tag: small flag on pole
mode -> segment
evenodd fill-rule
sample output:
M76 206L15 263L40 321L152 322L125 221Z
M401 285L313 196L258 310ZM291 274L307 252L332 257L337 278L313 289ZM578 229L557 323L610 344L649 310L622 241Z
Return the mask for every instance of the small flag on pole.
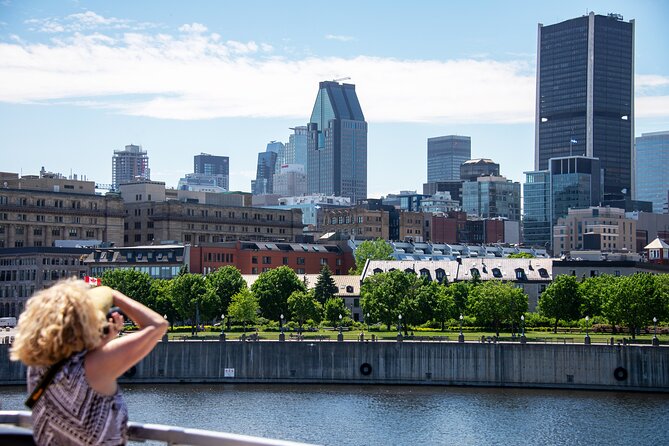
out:
M101 284L101 280L98 278L87 276L85 276L84 279L85 282L92 286L100 286Z
M571 139L570 142L572 144L576 144L578 141L575 139Z

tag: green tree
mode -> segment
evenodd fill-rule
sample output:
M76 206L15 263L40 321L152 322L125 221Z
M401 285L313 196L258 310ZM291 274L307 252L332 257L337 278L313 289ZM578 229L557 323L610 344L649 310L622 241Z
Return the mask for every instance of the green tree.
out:
M243 278L239 270L233 266L224 266L205 276L205 281L207 288L207 292L212 294L211 298L217 302L217 311L218 315L227 314L229 305L233 296L246 287L246 283Z
M616 277L604 274L599 276L588 278L579 283L579 287L581 298L581 309L580 314L586 316L602 316L602 308L616 282Z
M555 319L554 328L554 333L557 333L557 328L559 320L572 320L579 319L582 302L579 284L576 277L568 275L558 275L541 295L538 304L538 310L541 315Z
M514 324L520 322L520 316L527 312L528 306L528 298L520 288L515 288L512 283L507 283L495 280L490 280L484 282L480 285L473 288L469 297L469 307L470 313L476 317L477 324L483 326L493 328L498 336L501 324Z
M343 299L338 297L328 299L325 303L324 307L325 319L335 328L340 322L340 314L342 318L350 316L350 311L346 307Z
M319 303L323 304L330 298L334 297L338 291L338 288L333 278L332 277L330 269L327 265L323 265L323 266L317 280L314 290L314 297Z
M292 319L297 321L301 333L304 322L310 319L317 321L319 321L322 313L322 306L314 297L313 292L301 291L295 291L288 297L288 307L292 316Z
M619 322L628 327L633 339L641 327L651 324L654 317L662 318L666 316L667 304L661 292L657 293L655 275L647 273L637 273L630 276L617 278L613 291L603 306L604 316L611 321Z
M457 315L465 314L467 309L470 290L471 286L466 282L455 282L450 284L448 288L450 293L453 298Z
M288 297L295 291L306 291L306 287L293 270L286 266L282 266L262 273L251 287L251 291L257 297L262 315L267 318L273 320L279 320L281 314L288 315Z
M508 258L517 259L528 259L535 258L535 256L529 253L525 252L519 252L521 253L516 253L510 254L507 256Z
M149 303L152 278L146 273L130 269L113 269L105 272L102 277L102 285L108 286L121 292L122 293L143 304Z
M436 298L436 304L434 310L434 319L441 323L441 331L445 331L445 321L457 317L460 313L457 312L457 308L454 300L449 288L440 285Z
M172 279L172 285L170 288L174 307L183 320L190 320L193 326L201 320L211 319L216 316L217 310L217 302L212 298L212 294L208 294L206 288L205 280L203 276L199 274L184 273Z
M232 296L230 306L229 304L228 311L229 315L237 321L242 323L244 331L245 332L247 323L255 323L259 308L258 300L248 288L244 287L239 292Z
M373 241L369 240L363 241L356 249L354 253L355 262L356 266L354 274L361 274L365 265L367 260L392 260L393 247L383 239L379 238Z
M166 316L171 325L178 318L178 314L174 307L171 289L172 281L164 279L154 279L151 283L150 295L147 307L148 306L160 314Z
M380 321L386 325L389 331L391 324L397 323L400 313L408 323L414 323L418 311L417 307L416 296L420 285L418 277L412 273L407 273L397 270L379 273L365 279L361 287L361 302L364 313L369 313L372 320Z

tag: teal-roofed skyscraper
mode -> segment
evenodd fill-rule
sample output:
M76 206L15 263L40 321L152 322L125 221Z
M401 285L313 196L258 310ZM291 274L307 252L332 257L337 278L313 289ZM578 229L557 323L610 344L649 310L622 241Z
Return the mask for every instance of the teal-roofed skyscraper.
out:
M367 125L355 89L355 84L341 84L335 81L320 82L318 93L307 129L308 134L307 145L307 171L308 193L320 193L351 198L352 204L367 197Z

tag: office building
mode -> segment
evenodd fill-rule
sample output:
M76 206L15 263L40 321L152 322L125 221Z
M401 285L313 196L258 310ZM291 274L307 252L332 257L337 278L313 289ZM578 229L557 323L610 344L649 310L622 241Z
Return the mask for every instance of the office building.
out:
M669 193L669 131L662 132L643 133L641 137L637 137L635 147L636 159L635 192L637 200L652 202L652 213L669 213L668 197Z
M496 163L489 159L480 158L482 159L473 159L465 161L460 167L460 179L464 181L476 181L477 178L481 176L500 176L500 167L498 163Z
M307 190L307 179L304 166L300 164L283 164L279 173L274 175L273 182L273 190L274 194L282 196L298 196L306 194Z
M142 150L141 146L131 145L126 145L124 150L115 150L112 160L112 190L118 190L120 184L138 181L150 180L149 158L147 152Z
M225 156L219 156L202 153L199 155L194 155L194 177L202 178L211 177L216 180L216 186L229 191L229 157Z
M254 195L273 194L273 179L276 169L278 157L278 147L272 142L267 145L266 151L258 154L256 179L252 181L252 194Z
M332 80L319 83L319 90L308 126L308 145L307 166L308 194L320 193L351 198L354 203L367 197L367 125L355 89L355 84L340 84Z
M566 217L569 209L579 209L599 205L602 199L602 189L603 181L599 159L577 156L573 157L556 158L550 159L551 203L551 221L554 225L559 218Z
M471 158L471 138L467 136L450 135L431 138L427 138L427 179L428 183L441 181L460 180L460 168L462 164Z
M502 176L490 176L488 177L478 177L476 181L468 181L463 183L463 201L462 210L468 214L484 218L503 218L515 221L520 221L520 183L509 180Z
M618 14L598 15L592 13L549 26L538 25L536 117L535 122L535 171L548 170L549 159L580 155L599 159L604 170L604 194L611 197L630 196L633 183L632 157L634 126L634 21L625 22Z
M596 206L583 209L570 209L566 217L559 218L553 229L554 246L553 250L554 254L569 252L575 250L621 251L634 252L636 248L636 220L626 217L623 209Z
M529 172L525 172L526 180L523 186L523 243L528 246L534 246L547 248L551 245L552 225L551 220L550 195L551 191L550 184L550 175L548 171L533 171Z
M289 135L289 140L285 147L285 164L302 164L306 170L307 162L307 136L308 134L306 126L297 126L289 130L293 130L293 134Z

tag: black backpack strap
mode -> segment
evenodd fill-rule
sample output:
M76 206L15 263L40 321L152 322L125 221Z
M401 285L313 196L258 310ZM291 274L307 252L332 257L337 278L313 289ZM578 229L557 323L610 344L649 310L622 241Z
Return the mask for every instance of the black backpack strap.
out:
M42 396L46 389L62 366L68 358L65 358L53 365L48 369L25 402L25 404L28 408L32 409L33 407Z

